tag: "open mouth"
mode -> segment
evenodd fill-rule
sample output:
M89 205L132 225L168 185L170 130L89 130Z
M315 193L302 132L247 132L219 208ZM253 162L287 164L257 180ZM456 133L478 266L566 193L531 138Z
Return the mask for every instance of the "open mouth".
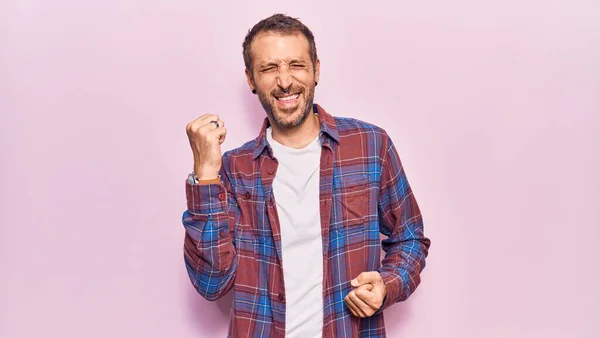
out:
M293 109L293 108L298 106L299 102L299 98L301 93L298 93L294 94L289 94L285 96L279 96L281 97L275 96L275 97L277 101L277 106L282 109Z
M300 95L300 93L296 93L298 94L293 94L286 96L280 97L276 97L276 99L280 102L285 103L287 102L291 102L298 99Z

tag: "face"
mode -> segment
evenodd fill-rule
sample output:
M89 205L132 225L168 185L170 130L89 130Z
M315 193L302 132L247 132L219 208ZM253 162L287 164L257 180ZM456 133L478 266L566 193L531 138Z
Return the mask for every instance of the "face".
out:
M248 82L251 88L256 90L261 103L272 123L276 124L279 128L292 129L302 124L311 113L314 95L315 84L319 76L320 61L313 65L310 55L308 40L301 34L287 35L282 35L275 33L261 33L255 37L251 45L251 51L253 66L253 75L246 71Z

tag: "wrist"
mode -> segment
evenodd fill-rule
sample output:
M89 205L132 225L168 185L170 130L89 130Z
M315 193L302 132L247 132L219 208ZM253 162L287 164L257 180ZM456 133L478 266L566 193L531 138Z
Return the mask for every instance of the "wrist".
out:
M194 173L190 173L188 176L187 182L190 184L195 185L200 185L217 184L222 183L220 175L215 179L209 180L200 180L196 177Z
M193 173L197 180L202 181L210 181L215 180L220 178L219 171L220 173L220 168L204 168L196 166L194 167L194 171Z

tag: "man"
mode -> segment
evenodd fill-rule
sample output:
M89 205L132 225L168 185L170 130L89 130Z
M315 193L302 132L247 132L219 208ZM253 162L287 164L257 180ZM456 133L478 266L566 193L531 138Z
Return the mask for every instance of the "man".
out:
M312 32L297 19L278 14L260 21L249 31L243 44L247 80L250 90L257 95L267 115L259 136L236 149L221 154L220 146L226 136L225 122L213 114L204 115L186 125L194 160L194 170L186 183L187 209L182 216L186 233L184 251L185 262L191 281L199 293L208 300L216 300L233 289L233 300L229 332L229 337L385 337L385 328L382 310L397 302L407 299L419 284L431 240L424 236L421 214L392 141L382 128L354 119L334 117L312 101L319 78L320 65ZM379 255L381 246L386 253L382 262ZM380 232L388 237L380 243Z

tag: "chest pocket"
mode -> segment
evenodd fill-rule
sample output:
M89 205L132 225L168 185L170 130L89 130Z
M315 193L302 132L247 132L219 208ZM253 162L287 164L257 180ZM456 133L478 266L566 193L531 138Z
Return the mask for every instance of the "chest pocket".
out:
M336 182L336 186L333 192L333 200L336 218L334 229L346 231L353 227L363 225L368 222L372 211L371 203L372 201L372 189L367 175L360 173L340 177Z

